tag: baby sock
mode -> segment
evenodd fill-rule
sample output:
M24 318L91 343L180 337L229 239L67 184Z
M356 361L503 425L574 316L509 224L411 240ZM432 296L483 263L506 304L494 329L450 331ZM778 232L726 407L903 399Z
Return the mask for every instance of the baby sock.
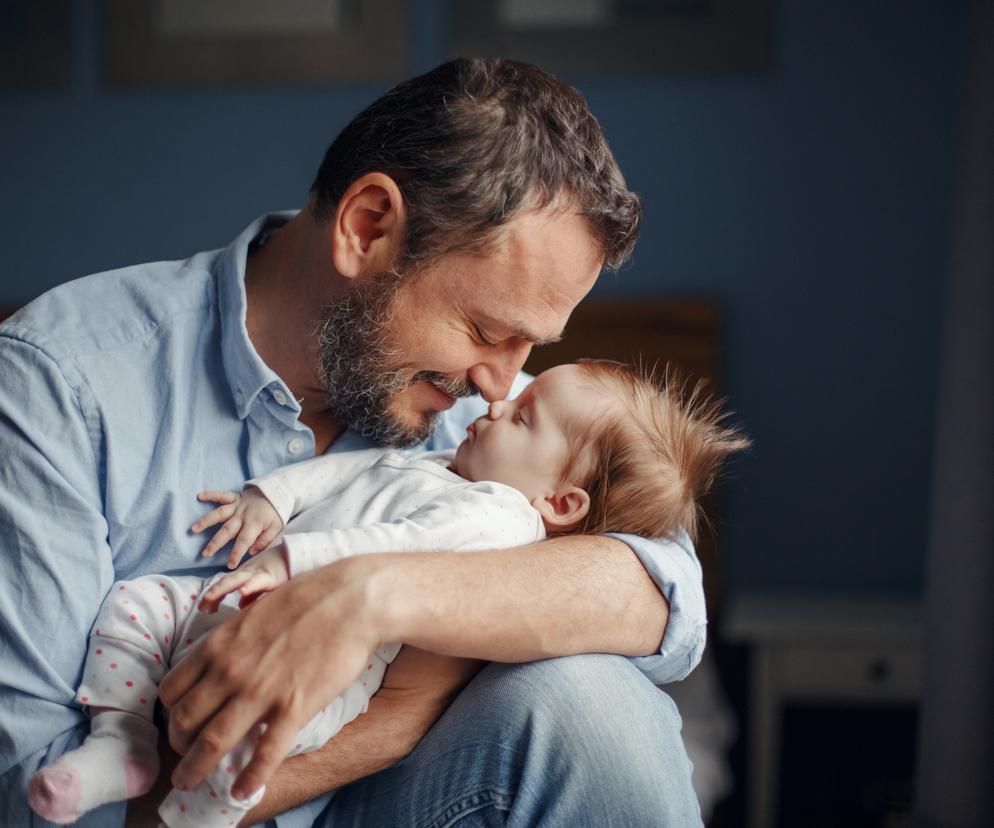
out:
M157 776L159 764L157 751L158 731L153 724L134 714L117 711L104 711L93 716L90 734L79 748L65 754L54 763L40 770L31 777L29 784L29 804L38 815L56 824L70 824L87 812L103 804L135 797L149 791Z

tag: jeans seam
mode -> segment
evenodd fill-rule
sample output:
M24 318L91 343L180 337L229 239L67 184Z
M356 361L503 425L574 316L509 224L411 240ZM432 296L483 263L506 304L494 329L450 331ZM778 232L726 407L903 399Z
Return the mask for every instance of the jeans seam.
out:
M472 813L491 806L500 811L510 811L513 796L509 790L492 787L486 787L452 802L428 824L426 828L449 828L457 822Z

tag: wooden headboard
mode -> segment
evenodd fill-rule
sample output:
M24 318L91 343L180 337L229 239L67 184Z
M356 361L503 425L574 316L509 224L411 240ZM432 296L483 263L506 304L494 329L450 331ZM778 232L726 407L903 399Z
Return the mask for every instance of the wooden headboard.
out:
M535 374L547 368L584 357L611 359L634 364L671 364L689 380L704 379L712 393L720 392L719 360L719 313L716 305L707 299L672 299L606 300L590 299L580 304L572 314L562 341L536 349L526 363L526 370ZM697 550L704 570L705 589L710 614L717 615L720 583L715 536L705 525L701 531ZM713 493L703 503L706 514L713 515Z

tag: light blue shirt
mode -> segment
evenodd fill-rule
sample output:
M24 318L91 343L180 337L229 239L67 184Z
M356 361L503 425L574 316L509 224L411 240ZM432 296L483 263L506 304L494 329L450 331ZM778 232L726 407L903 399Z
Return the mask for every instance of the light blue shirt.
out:
M227 249L198 254L184 261L151 263L86 277L51 290L0 325L0 537L4 559L0 601L0 825L42 824L26 807L26 780L33 771L81 743L88 721L74 700L92 623L113 582L150 573L211 575L218 563L199 556L204 540L187 529L206 509L194 496L204 489L238 490L246 480L315 454L314 434L298 420L300 409L286 385L257 355L246 331L245 261L251 242L293 214L276 214L255 220ZM669 619L659 655L633 660L656 684L683 678L698 662L705 643L705 613L700 567L689 541L668 544L619 535L634 550L669 602ZM452 448L463 439L466 425L486 410L479 397L460 400L442 419L427 449ZM278 819L281 828L308 826L327 801L325 796ZM99 808L76 824L89 827L123 824L123 803ZM367 447L368 442L348 431L332 445L332 452ZM529 380L521 375L513 394Z

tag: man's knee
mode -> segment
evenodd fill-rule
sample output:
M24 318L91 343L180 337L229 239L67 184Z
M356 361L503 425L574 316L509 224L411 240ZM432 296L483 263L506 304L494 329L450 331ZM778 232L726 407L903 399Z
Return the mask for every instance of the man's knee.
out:
M570 789L590 807L593 798L606 813L656 814L656 824L693 824L700 818L691 784L691 766L680 735L681 720L673 701L651 683L625 658L595 653L517 665L491 665L474 680L465 699L479 727L489 730L489 738L526 756L524 776L556 784L561 792Z

